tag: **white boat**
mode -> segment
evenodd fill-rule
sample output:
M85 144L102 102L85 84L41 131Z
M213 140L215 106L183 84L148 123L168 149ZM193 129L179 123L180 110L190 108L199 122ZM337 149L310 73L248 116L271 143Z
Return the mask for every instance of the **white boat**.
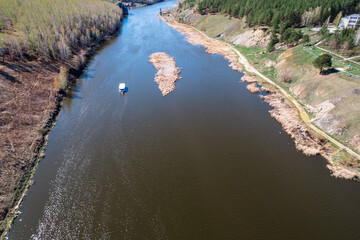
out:
M125 92L126 91L126 87L125 83L120 83L119 86L119 92Z

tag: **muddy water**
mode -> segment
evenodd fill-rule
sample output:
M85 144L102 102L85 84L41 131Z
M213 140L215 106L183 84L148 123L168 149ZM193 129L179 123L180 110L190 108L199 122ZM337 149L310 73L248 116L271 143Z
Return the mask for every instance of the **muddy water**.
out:
M241 75L227 67L228 63L221 56L205 54L203 47L189 45L181 35L156 18L159 8L171 7L175 2L171 1L131 11L118 38L100 50L74 88L71 98L67 98L56 125L50 135L45 157L40 163L34 179L35 183L30 189L21 209L22 213L16 220L8 238L13 240L30 239L360 239L360 189L359 184L330 177L325 161L318 157L309 158L296 151L291 140L268 114L269 107L258 98L245 90L245 85L239 82ZM175 90L164 98L154 81L155 69L148 61L148 55L162 50L174 58L178 66L183 68ZM119 95L117 88L120 81L128 84L129 92L123 96Z

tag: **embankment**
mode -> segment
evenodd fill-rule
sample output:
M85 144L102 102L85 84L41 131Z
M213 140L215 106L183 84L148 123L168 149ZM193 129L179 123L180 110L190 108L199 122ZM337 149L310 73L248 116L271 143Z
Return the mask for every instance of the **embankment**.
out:
M347 148L311 123L306 112L298 102L294 98L278 85L262 74L253 67L242 54L225 42L210 38L198 30L188 25L177 22L171 13L165 13L161 18L170 26L186 36L186 40L195 45L196 44L204 46L208 53L220 54L230 61L230 67L237 71L241 71L243 69L257 77L248 76L243 80L252 83L257 82L262 85L261 89L271 94L261 97L274 108L270 112L271 116L275 118L282 126L284 130L288 133L295 142L296 148L308 155L315 155L320 154L328 160L329 168L334 176L349 179L359 179L359 173L356 167L351 165L347 165L335 160L332 156L333 152L338 152L340 148L345 148L351 154L350 158L358 158L358 154Z
M38 162L42 156L42 152L46 144L48 134L53 126L60 111L63 99L72 83L80 76L88 61L100 46L117 35L121 25L122 18L120 18L116 27L106 33L101 39L94 39L82 47L74 49L73 55L65 60L49 60L29 58L24 58L17 60L5 56L0 63L0 139L0 180L0 233L1 239L5 238L7 232L14 218L19 212L19 206L30 184ZM65 85L59 90L58 82L60 67L68 70Z

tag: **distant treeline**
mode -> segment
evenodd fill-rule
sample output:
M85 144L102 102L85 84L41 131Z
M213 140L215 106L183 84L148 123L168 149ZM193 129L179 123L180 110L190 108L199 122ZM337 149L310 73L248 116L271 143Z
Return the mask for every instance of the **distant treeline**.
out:
M122 15L121 9L113 4L107 2L96 0L0 0L0 57L8 57L12 60L28 58L38 58L48 60L64 60L72 56L74 52L104 38L105 36L114 32L120 26Z
M270 24L274 15L278 14L281 21L282 20L287 20L292 25L300 25L305 22L307 24L323 24L330 16L330 20L333 20L341 11L343 15L355 13L360 11L360 5L359 0L201 0L198 4L198 10L201 11L226 13L238 18L245 18L247 23L250 25ZM194 0L187 0L184 2L194 2Z

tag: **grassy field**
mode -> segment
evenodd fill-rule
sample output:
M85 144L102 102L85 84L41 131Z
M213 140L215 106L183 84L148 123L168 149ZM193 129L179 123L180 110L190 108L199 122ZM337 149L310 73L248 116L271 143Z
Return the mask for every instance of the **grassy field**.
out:
M332 59L333 67L337 69L338 69L351 73L351 74L360 75L360 65L355 64L351 62L345 60L339 57L332 55ZM313 53L318 56L320 56L323 52L322 50L315 47L311 47L305 47ZM351 68L347 70L346 71L346 67L351 64Z
M275 63L276 63L277 58L286 50L283 49L277 50L273 52L269 53L265 53L265 49L264 48L256 47L247 47L235 45L233 46L240 51L248 60L254 67L260 71L267 77L273 80L275 80L278 76L275 68L273 67L266 67L266 65L267 61L271 61Z
M108 2L97 0L0 0L0 54L8 56L12 60L16 60L26 58L39 58L49 60L66 59L72 56L72 52L78 48L85 47L94 42L102 40L108 34L114 32L121 22L122 13L120 8Z

